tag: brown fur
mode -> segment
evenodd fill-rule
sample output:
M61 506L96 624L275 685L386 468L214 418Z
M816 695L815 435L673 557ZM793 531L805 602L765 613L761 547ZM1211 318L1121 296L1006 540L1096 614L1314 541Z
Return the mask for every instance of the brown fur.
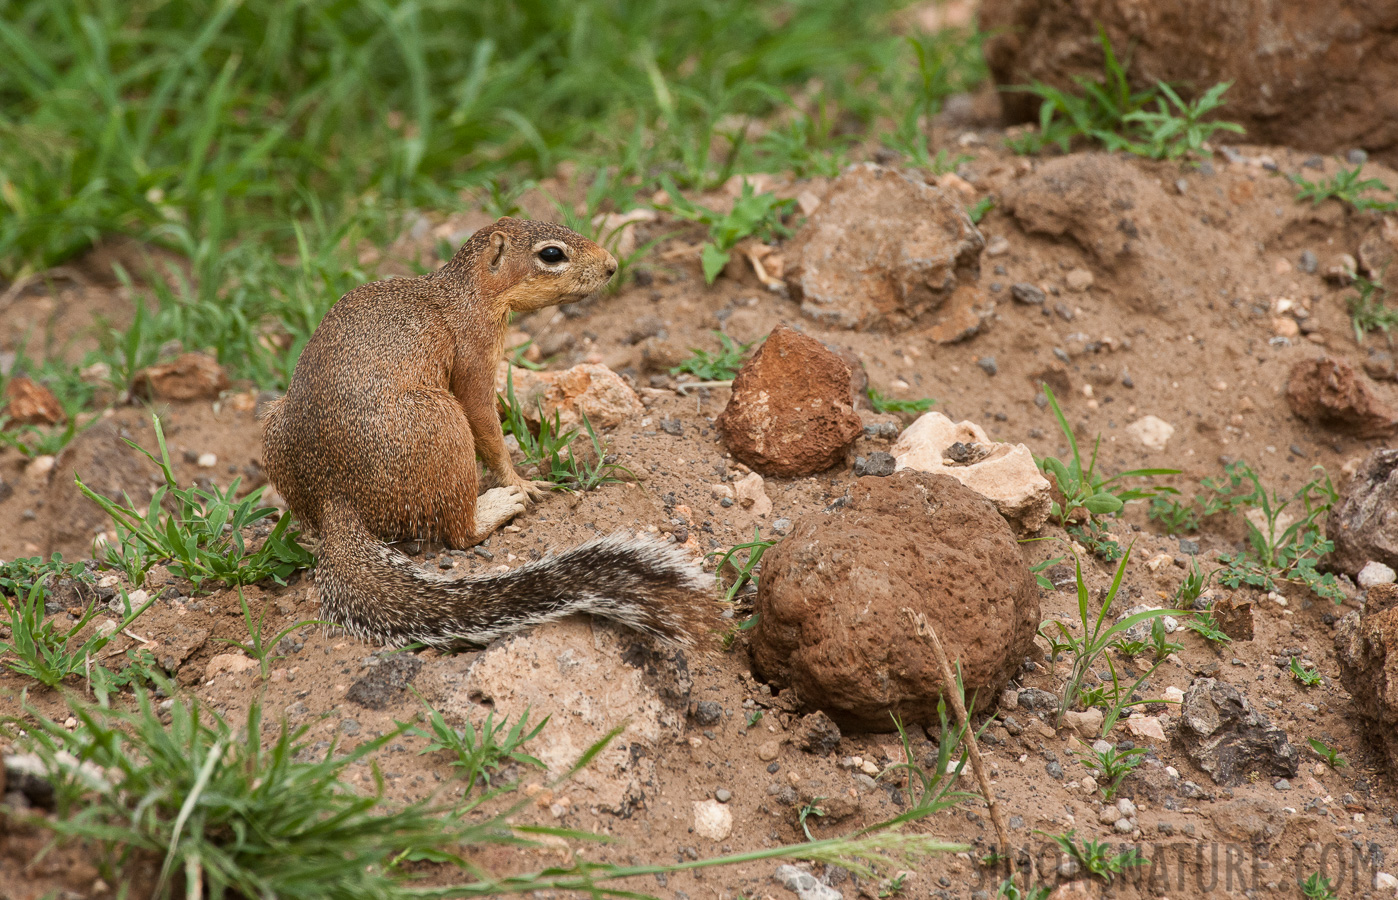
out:
M440 271L417 278L374 282L351 291L331 308L303 351L285 397L270 405L263 424L267 475L300 520L323 537L316 577L324 617L360 636L389 643L474 641L574 612L593 611L670 640L688 642L706 619L701 598L707 585L696 567L675 553L644 541L598 541L495 578L450 581L423 571L381 542L403 539L439 539L455 549L478 544L547 486L519 477L511 464L496 408L495 375L510 314L582 299L605 284L616 270L616 260L603 248L560 225L504 218L475 234ZM503 486L478 499L477 454ZM569 257L562 263L544 262L538 252L547 245L560 247Z

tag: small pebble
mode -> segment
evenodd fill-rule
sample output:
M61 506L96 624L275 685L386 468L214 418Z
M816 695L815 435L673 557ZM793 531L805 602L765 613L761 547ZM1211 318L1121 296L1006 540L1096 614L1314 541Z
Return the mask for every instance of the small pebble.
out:
M1350 165L1360 166L1367 162L1368 156L1365 150L1358 148L1354 148L1347 152L1347 160Z
M1017 302L1028 305L1042 305L1046 299L1044 292L1034 284L1024 282L1011 285L1011 296Z
M715 793L715 798L718 802L727 804L731 800L732 796L731 791L720 787Z
M1312 274L1318 269L1318 259L1315 253L1308 249L1301 252L1298 262L1298 267L1303 273Z
M197 461L197 465L202 468L212 468L216 466L218 461L216 455L212 453L205 453L198 456Z
M1279 779L1274 784L1274 788L1279 791L1288 791L1292 789L1290 782L1286 779Z
M1358 586L1366 590L1377 585L1394 583L1398 576L1394 569L1383 563L1376 561L1368 561L1359 572L1356 579Z

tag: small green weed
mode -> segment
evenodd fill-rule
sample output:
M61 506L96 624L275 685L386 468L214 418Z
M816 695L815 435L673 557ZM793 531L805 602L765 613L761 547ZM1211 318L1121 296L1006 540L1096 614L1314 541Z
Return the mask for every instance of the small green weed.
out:
M1061 556L1046 560L1031 566L1031 571L1035 577L1037 586L1044 590L1051 591L1055 589L1054 583L1044 572L1049 569L1065 560L1067 556Z
M774 539L761 539L760 528L755 527L753 540L737 544L720 554L716 551L709 553L708 557L719 556L715 574L719 588L724 592L724 602L732 602L748 583L755 589L758 583L758 572L764 553L778 542ZM741 567L737 562L737 554L746 552Z
M1354 274L1352 278L1355 292L1347 297L1347 305L1357 343L1362 344L1366 333L1380 329L1390 341L1392 328L1398 324L1398 311L1387 306L1388 291L1380 281Z
M256 620L252 617L249 606L241 586L238 587L238 595L241 613L249 634L249 640L244 642L220 638L219 642L234 646L259 663L262 678L266 679L269 675L271 663L280 657L273 656L272 652L286 636L303 627L313 625L328 625L329 623L316 619L300 621L286 627L269 638L264 638L265 632L263 626L267 608L271 605L270 601L265 602Z
M1304 687L1314 687L1323 684L1323 676L1313 668L1308 668L1302 665L1298 657L1292 657L1289 666L1289 671L1294 680Z
M966 209L967 214L973 223L979 224L987 213L995 207L995 200L993 196L987 195Z
M1279 581L1302 585L1318 595L1340 604L1346 598L1334 574L1317 572L1319 559L1333 549L1333 543L1321 536L1320 525L1338 496L1329 477L1320 466L1312 468L1319 474L1288 497L1267 491L1252 468L1243 464L1230 471L1230 479L1239 478L1249 481L1252 489L1239 502L1254 505L1261 511L1262 527L1244 517L1250 551L1220 555L1223 567L1218 574L1219 582L1232 589L1244 584L1267 590L1277 590ZM1300 506L1300 514L1288 524L1284 516L1287 507Z
M1086 839L1079 845L1075 836L1075 830L1070 830L1064 834L1054 835L1038 832L1047 836L1066 854L1073 859L1088 873L1098 876L1111 883L1115 877L1130 868L1145 865L1146 861L1134 847L1114 854L1109 843Z
M1104 479L1096 473L1097 457L1101 439L1098 435L1090 460L1085 468L1075 436L1061 409L1051 388L1045 385L1043 389L1062 433L1070 447L1072 458L1067 464L1053 457L1037 458L1040 469L1053 478L1063 500L1053 500L1051 514L1064 526L1081 521L1082 527L1075 535L1094 547L1115 555L1118 546L1105 538L1095 517L1118 514L1128 502L1173 492L1173 488L1152 485L1139 488L1125 488L1125 479L1154 477L1179 474L1179 469L1151 468L1130 470Z
M52 583L65 577L91 581L83 563L64 563L61 553L55 552L47 562L41 557L21 557L8 562L0 561L0 595L8 595L16 597L26 596L38 584L46 595Z
M1308 738L1307 742L1311 749L1334 771L1349 766L1348 761L1340 755L1339 751L1320 740L1315 738Z
M1085 139L1099 144L1110 151L1122 151L1157 159L1175 159L1200 153L1208 139L1219 130L1242 134L1242 127L1234 123L1203 120L1224 105L1222 97L1232 83L1216 84L1193 102L1184 102L1170 85L1160 82L1148 90L1132 91L1126 70L1128 65L1119 61L1104 28L1099 24L1097 40L1104 56L1104 77L1097 80L1078 75L1073 79L1080 93L1072 94L1040 82L1009 89L1031 93L1041 99L1037 132L1029 132L1007 143L1011 150L1020 154L1035 153L1053 144L1066 153L1076 139Z
M125 572L134 583L141 584L148 569L166 559L172 572L200 586L211 580L233 585L251 584L270 577L282 585L293 573L314 565L314 557L298 542L299 532L290 530L291 517L283 513L259 549L249 552L242 531L278 513L275 508L259 506L264 489L258 488L239 501L236 496L240 480L236 478L226 490L178 487L159 417L152 416L160 458L128 439L127 443L158 465L163 479L144 514L133 506L128 495L125 506L91 490L78 478L77 487L112 518L118 535L118 543L106 545L105 561ZM165 512L167 497L176 511Z
M1220 629L1212 613L1207 611L1199 611L1181 621L1183 626L1199 634L1212 643L1223 645L1231 643L1232 639Z
M910 872L903 871L890 878L880 882L877 889L877 896L882 900L900 895L904 888L904 883Z
M958 723L953 723L948 715L946 700L938 698L939 731L935 764L928 769L918 765L907 733L898 717L892 716L903 747L904 762L891 764L876 776L880 781L906 772L905 786L910 800L909 809L902 815L918 818L953 807L958 803L976 795L954 789L969 761L964 752L952 766L953 753L959 752L966 730ZM958 665L956 673L956 689L964 694ZM967 709L969 719L974 706L973 702ZM993 720L988 719L980 732L990 725Z
M17 594L12 600L0 593L0 603L8 619L9 639L0 643L0 653L13 656L6 664L11 670L35 679L49 687L55 687L68 677L86 671L94 658L115 635L131 625L155 601L153 596L134 611L127 600L125 614L113 630L98 630L73 647L79 635L104 609L96 603L89 605L77 622L65 630L58 628L58 616L46 617L44 583L37 580L23 596Z
M1363 196L1368 191L1390 191L1388 185L1376 178L1360 179L1362 163L1351 170L1342 168L1332 177L1313 182L1298 175L1289 176L1298 189L1295 199L1299 202L1309 200L1314 207L1329 199L1335 199L1359 212L1376 210L1386 212L1398 209L1398 202L1386 202Z
M60 426L43 427L30 424L22 425L13 431L6 430L9 424L4 416L0 416L0 443L18 450L28 460L42 455L57 456L77 434L77 419L70 416L65 424Z
M493 720L494 710L489 711L479 730L468 720L462 729L453 729L438 711L424 701L428 730L413 727L406 733L427 739L430 743L419 755L443 751L455 755L450 765L459 771L468 791L478 783L489 787L491 777L500 767L513 763L543 769L545 764L523 751L523 746L538 735L548 722L548 716L531 727L528 722L529 712L527 708L514 724L510 726L508 715L498 724Z
M1338 900L1338 893L1332 888L1331 881L1326 877L1315 871L1303 882L1299 882L1302 895L1309 900Z
M1078 754L1084 766L1092 772L1098 783L1103 799L1107 801L1112 800L1124 779L1143 761L1146 752L1145 748L1136 747L1125 751L1119 751L1113 746L1104 751L1098 751L1083 742L1086 751Z
M872 409L878 414L889 413L903 415L916 415L927 411L937 402L932 398L902 399L894 399L883 394L871 385L867 390L867 395Z
M544 412L541 398L536 398L536 410L539 423L537 434L531 427L513 386L513 371L508 370L506 392L500 399L504 413L501 430L507 435L513 435L525 459L525 464L537 468L554 490L591 491L604 484L620 482L623 474L635 480L634 473L608 453L608 447L597 434L585 413L582 417L584 429L588 437L588 446L579 448L575 445L581 434L577 428L563 428L560 411L556 409L551 420Z
M745 238L755 237L765 243L792 234L782 221L795 209L795 201L779 199L769 192L757 194L749 181L744 180L741 192L730 212L723 214L687 200L667 177L661 181L670 199L663 208L680 218L706 225L709 230L709 240L701 248L701 263L706 282L712 284L729 261L732 249Z
M999 884L996 895L997 900L1048 900L1053 888L1047 885L1037 885L1029 887L1027 891L1017 886L1012 878L1007 878Z
M733 380L744 363L747 355L756 342L738 343L727 335L719 331L712 332L719 339L720 347L718 351L712 352L697 348L690 348L693 355L670 370L670 375L689 374L701 381L723 382Z
M1133 614L1114 624L1108 624L1108 612L1120 588L1130 556L1129 548L1118 565L1111 584L1095 614L1090 619L1089 604L1090 592L1083 578L1081 561L1075 557L1075 569L1081 637L1077 637L1064 623L1055 619L1044 622L1037 633L1049 644L1052 659L1065 652L1071 656L1072 664L1061 693L1057 721L1061 722L1064 714L1077 706L1084 693L1085 678L1105 656L1112 679L1111 696L1102 695L1109 707L1103 725L1103 733L1108 732L1124 709L1140 702L1130 699L1136 689L1156 668L1151 668L1132 685L1124 690L1119 681L1115 666L1106 650L1115 646L1128 629L1137 624L1170 615L1179 615L1181 611L1165 609L1148 610ZM1057 627L1057 636L1048 630L1051 625Z

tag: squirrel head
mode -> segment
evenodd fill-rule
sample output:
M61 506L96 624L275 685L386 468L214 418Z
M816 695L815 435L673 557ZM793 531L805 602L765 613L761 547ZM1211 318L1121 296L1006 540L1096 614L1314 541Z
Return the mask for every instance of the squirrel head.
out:
M607 283L619 266L615 257L604 248L567 228L553 223L502 217L489 227L479 230L456 255L448 267L466 266L479 293L510 311L523 312L583 299Z

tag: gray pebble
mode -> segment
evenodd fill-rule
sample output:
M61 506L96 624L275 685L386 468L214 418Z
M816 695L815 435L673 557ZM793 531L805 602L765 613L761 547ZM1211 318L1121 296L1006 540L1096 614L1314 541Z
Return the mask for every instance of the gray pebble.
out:
M1028 283L1017 283L1011 286L1011 295L1015 301L1028 305L1042 305L1046 299L1044 292L1034 284Z
M1201 549L1197 541L1180 538L1179 541L1179 548L1180 552L1189 555L1197 555Z
M720 499L720 506L724 508L729 508L733 506L734 502L733 498L729 497L724 497Z
M715 793L715 798L718 802L727 804L731 800L732 796L731 792L723 788L718 788Z
M660 428L667 434L672 436L679 437L683 435L683 428L682 424L678 419L668 418L664 418L660 420Z
M1287 779L1280 779L1273 784L1274 788L1279 791L1288 791L1292 789L1292 786Z
M878 439L894 440L899 436L899 428L897 424L890 422L880 422L865 426L864 432L867 437Z
M782 517L773 521L771 527L772 531L779 535L785 535L789 534L792 528L792 521L786 517Z
M867 457L861 456L856 458L854 466L855 475L861 477L865 476L886 477L894 473L896 466L896 459L887 452L877 451L870 453Z
M870 776L861 772L855 774L855 780L866 788L871 790L877 788L877 782Z
M361 730L361 724L355 719L351 718L341 719L339 726L339 730L343 733L349 736L357 735Z
M1318 269L1318 259L1315 253L1308 249L1301 252L1298 263L1299 268L1305 273L1312 274Z
M1303 167L1319 170L1324 168L1324 158L1318 154L1313 154L1302 163Z
M1358 148L1354 148L1347 152L1347 160L1349 164L1359 166L1367 162L1368 156L1365 150Z
M994 356L982 357L976 360L976 364L988 375L993 376L997 374L998 368L996 360Z
M1045 770L1048 775L1055 780L1062 780L1064 777L1064 772L1061 764L1056 761L1046 763Z
M722 715L722 706L718 701L706 701L697 702L694 717L697 724L704 726L710 726L720 723Z

